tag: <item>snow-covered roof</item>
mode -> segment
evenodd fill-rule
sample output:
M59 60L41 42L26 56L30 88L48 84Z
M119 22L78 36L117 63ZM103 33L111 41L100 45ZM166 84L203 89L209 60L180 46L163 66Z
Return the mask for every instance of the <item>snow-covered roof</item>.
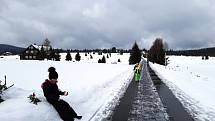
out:
M40 48L39 45L33 44L32 46L38 49Z
M41 50L42 46L44 49L45 50L47 50L51 48L51 46L40 45L32 44L32 46L40 50Z

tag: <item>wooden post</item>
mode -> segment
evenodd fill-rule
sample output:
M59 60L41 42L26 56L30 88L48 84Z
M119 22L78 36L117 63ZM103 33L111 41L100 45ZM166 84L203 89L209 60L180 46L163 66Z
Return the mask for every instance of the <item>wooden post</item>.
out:
M165 51L165 69L167 65L166 53Z
M6 74L5 77L5 84L4 84L6 87Z

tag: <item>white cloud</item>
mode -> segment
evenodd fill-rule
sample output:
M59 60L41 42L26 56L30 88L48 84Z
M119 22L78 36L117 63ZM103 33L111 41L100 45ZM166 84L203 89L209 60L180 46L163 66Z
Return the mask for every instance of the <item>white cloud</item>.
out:
M100 5L102 4L95 3L92 8L87 8L87 9L83 11L83 15L86 15L84 16L95 18L95 19L103 15L104 9L105 9L104 6Z
M44 0L4 0L0 2L0 42L8 44L27 46L33 43L40 43L44 38L48 37L56 47L63 48L93 48L110 47L115 46L121 48L131 48L135 40L140 42L142 48L149 48L149 47L156 37L161 37L168 42L170 47L175 48L196 48L201 47L214 46L214 41L213 36L215 28L215 17L214 13L215 7L215 2L211 0L191 0L189 1L185 0L177 1L167 0L163 1L159 0L139 0L135 1L129 0L92 0L88 1L80 0Z

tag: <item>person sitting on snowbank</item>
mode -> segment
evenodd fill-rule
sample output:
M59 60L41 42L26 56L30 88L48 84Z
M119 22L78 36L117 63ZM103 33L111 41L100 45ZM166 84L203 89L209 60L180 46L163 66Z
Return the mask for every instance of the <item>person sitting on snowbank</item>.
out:
M49 79L46 79L43 83L41 87L42 87L44 95L49 103L53 105L53 106L56 110L60 116L63 121L74 121L74 118L81 119L82 117L83 116L78 116L76 112L73 109L68 103L61 99L60 100L60 95L68 96L68 92L65 91L63 92L59 90L57 84L58 80L58 74L53 66L48 69L49 75Z

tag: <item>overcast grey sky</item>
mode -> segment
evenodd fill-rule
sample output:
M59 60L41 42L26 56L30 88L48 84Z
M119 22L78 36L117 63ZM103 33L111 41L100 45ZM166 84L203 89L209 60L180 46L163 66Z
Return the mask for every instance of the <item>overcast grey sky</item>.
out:
M141 48L149 48L156 37L160 37L169 44L169 48L176 49L185 49L207 47L215 46L215 1L213 0L0 0L0 44L9 44L24 47L34 43L41 44L47 36L49 38L53 46L59 48L75 48L79 49L90 48L110 48L114 46L118 48L131 48L135 39Z

